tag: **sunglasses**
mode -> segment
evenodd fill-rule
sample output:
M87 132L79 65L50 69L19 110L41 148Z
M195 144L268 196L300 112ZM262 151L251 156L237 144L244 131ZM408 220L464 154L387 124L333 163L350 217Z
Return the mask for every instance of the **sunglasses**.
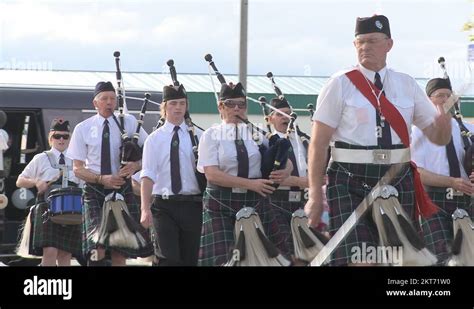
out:
M241 109L245 108L247 106L247 102L246 101L236 100L225 100L224 103L225 106L231 108L235 108L235 106L237 106Z
M449 93L438 93L438 94L430 96L431 97L433 97L439 99L446 98L448 99L453 95Z
M58 140L62 138L65 140L68 140L70 136L69 134L53 134L52 136L53 138Z

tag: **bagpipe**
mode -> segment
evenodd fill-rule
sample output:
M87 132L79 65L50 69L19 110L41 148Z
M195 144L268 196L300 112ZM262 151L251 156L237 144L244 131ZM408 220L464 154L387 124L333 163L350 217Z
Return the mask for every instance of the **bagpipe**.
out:
M125 101L125 91L123 85L122 74L120 66L120 51L114 52L116 68L117 90L117 100L119 112L119 128L121 132L122 143L121 150L121 164L125 164L128 162L133 162L141 160L142 156L142 148L138 145L138 141L140 134L140 130L143 124L144 118L149 100L151 96L149 93L146 93L144 98L140 113L136 130L131 138L130 138L125 130L125 115L124 111Z
M453 117L457 122L461 131L461 135L464 147L465 153L463 164L465 170L468 175L473 172L474 152L473 146L474 138L473 134L466 127L463 122L463 117L460 110L459 99L458 97L453 106ZM451 85L450 79L447 72L446 67L445 58L441 56L438 60L439 65L443 71L443 76L448 82Z
M291 116L296 119L297 115L293 111L294 109L285 97L283 93L280 88L276 85L273 74L274 73L268 71L267 76L270 80L275 93L279 99L284 101L287 102L290 107L293 113L289 116ZM308 151L309 146L310 136L302 131L300 130L299 126L295 123L294 127L290 133L294 131L296 131L297 136L300 138L303 145L306 151ZM312 106L314 105L310 104L309 104L311 107L310 112L312 118L313 111ZM309 105L308 108L309 110Z
M327 237L319 231L310 227L308 223L308 218L303 209L301 208L293 212L290 224L294 246L295 258L298 260L308 263L313 260L322 249L328 241ZM307 153L309 148L310 136L300 130L299 126L295 123L297 116L294 109L285 97L281 89L276 85L273 74L272 72L268 72L267 76L270 80L275 93L277 97L288 105L291 111L290 118L285 135L285 139L289 141L290 136L294 131L301 142ZM312 119L314 111L313 104L308 104L307 107ZM286 115L277 109L275 110ZM294 166L293 168L298 168L298 166Z
M288 151L291 145L288 140L280 138L277 133L273 134L267 118L267 126L268 132L251 123L249 120L238 117L240 121L245 122L251 131L252 138L259 148L262 158L261 170L262 174L262 178L268 179L271 172L277 170L286 168L286 163L288 159ZM217 68L213 60L212 55L208 54L204 57L215 73L218 80L221 84L226 84L226 81L224 77ZM265 97L259 97L259 103L262 107L262 110L266 113L266 107L273 108L266 103ZM269 140L269 145L268 147L264 145L261 134ZM288 115L283 113L287 117L291 117ZM218 101L217 94L216 96L216 101ZM279 110L275 109L279 112Z
M452 215L454 237L451 249L453 255L448 262L448 265L453 266L474 266L474 225L469 215L465 209L457 208ZM458 97L454 104L454 118L457 122L461 131L461 135L463 142L465 153L463 164L465 170L468 176L473 172L474 163L474 138L472 133L466 127L463 122L459 104L459 99ZM441 57L437 60L443 72L444 77L451 86L451 83L447 71L444 57ZM471 196L471 204L473 199Z
M101 220L99 228L95 236L95 241L101 245L109 244L111 246L136 249L143 247L147 245L147 232L131 215L122 195L115 190L105 197ZM128 162L135 162L141 160L142 156L142 149L138 144L141 129L143 124L147 106L150 98L150 93L145 93L136 129L131 138L125 130L125 116L124 112L125 104L125 93L120 66L120 51L114 53L116 67L117 89L117 99L119 111L119 122L114 115L114 119L121 132L120 162L122 167Z
M186 111L184 116L187 127L188 132L192 143L192 147L195 160L195 164L196 168L195 173L201 192L205 192L204 191L207 185L207 181L205 175L197 171L198 157L198 151L199 139L195 132L195 126L190 116L189 109L189 101L188 103L188 107ZM174 61L171 59L166 62L169 67L170 73L174 86L180 86L179 80L178 82L177 77L176 69L174 65Z

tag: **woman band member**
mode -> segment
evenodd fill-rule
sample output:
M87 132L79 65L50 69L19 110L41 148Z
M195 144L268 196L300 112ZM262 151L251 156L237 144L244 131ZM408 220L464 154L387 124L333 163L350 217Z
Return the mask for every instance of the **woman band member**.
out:
M230 259L234 243L234 226L236 213L243 207L254 207L262 219L265 233L274 244L281 249L284 241L279 234L278 226L265 198L276 189L272 186L275 181L281 181L288 176L289 172L285 170L273 172L271 176L274 180L262 179L261 166L262 157L257 144L253 139L249 129L244 123L240 123L239 117L243 119L247 118L247 108L246 95L243 86L239 83L235 85L222 84L219 97L218 108L222 120L221 124L213 126L204 132L199 145L199 153L198 170L205 173L208 183L203 199L203 224L199 257L199 264L205 266L213 266L222 265Z
M20 175L16 183L17 187L30 188L37 187L37 203L35 211L33 233L33 247L43 249L41 266L69 266L72 254L79 258L82 256L82 236L81 225L64 225L53 223L47 213L48 209L48 205L45 201L48 192L52 186L59 187L64 180L59 167L64 167L68 172L68 186L77 187L80 181L72 172L72 160L67 156L66 152L69 144L70 132L69 122L62 119L54 119L51 124L50 130L48 138L51 150L36 155Z

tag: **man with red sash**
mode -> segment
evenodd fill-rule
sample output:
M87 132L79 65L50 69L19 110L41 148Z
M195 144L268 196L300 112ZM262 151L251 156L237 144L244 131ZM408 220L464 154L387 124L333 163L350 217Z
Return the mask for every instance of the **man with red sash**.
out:
M313 119L312 137L309 152L309 180L310 184L309 199L305 207L311 225L315 226L319 223L323 209L322 186L328 148L331 144L331 159L327 171L328 179L327 198L330 208L330 231L333 235L354 211L392 165L400 163L402 167L390 183L398 192L398 200L414 226L417 226L417 215L430 216L437 210L424 191L414 164L410 162L409 149L409 136L412 124L416 126L435 144L444 145L449 142L451 129L450 117L439 107L438 112L412 77L387 68L386 61L387 55L393 45L388 18L382 15L375 16L357 19L354 44L359 62L357 66L333 75L318 96L317 107ZM379 246L378 232L370 214L366 214L335 250L331 259L331 265L350 265L355 263L351 257L357 247Z

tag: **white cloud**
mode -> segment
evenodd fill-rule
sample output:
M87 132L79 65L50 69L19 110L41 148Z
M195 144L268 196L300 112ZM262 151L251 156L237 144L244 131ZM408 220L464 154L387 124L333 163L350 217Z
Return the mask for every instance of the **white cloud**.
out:
M124 11L117 8L100 10L99 6L89 3L77 3L73 5L49 4L42 2L8 2L1 5L2 36L3 40L20 40L39 39L52 42L70 42L82 44L104 44L116 42L118 40L129 41L139 35L134 27L139 17L136 13Z

